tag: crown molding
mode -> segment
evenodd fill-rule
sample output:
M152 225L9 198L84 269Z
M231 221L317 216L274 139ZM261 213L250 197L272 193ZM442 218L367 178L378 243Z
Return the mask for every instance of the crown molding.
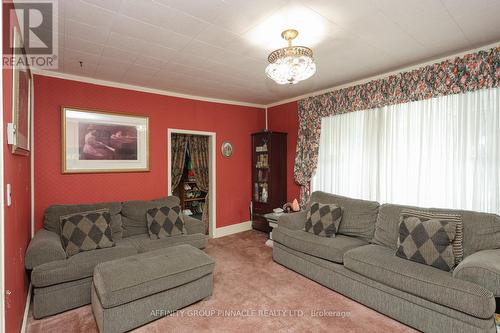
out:
M167 96L194 100L208 102L225 104L259 108L264 109L266 106L262 104L251 103L239 101L220 99L174 92L165 90L150 88L134 85L112 81L96 79L77 75L32 68L32 74L43 76L63 79L110 87L137 91Z
M298 101L302 99L320 95L333 91L365 83L399 73L413 70L418 68L454 58L463 56L467 54L500 46L500 41L476 48L433 59L427 61L369 77L320 90L271 103L266 105L264 104L251 103L239 101L220 99L174 92L165 90L150 88L112 81L91 78L77 75L58 72L43 70L35 68L32 69L33 74L93 84L104 86L124 89L156 94L173 97L209 102L233 105L259 108L263 109L270 108L284 104Z
M489 49L500 46L500 41L476 48L463 51L459 53L455 53L447 56L437 58L421 63L401 68L388 72L358 80L335 86L325 89L316 91L298 96L286 99L276 102L269 104L265 107L269 108L292 102L295 102L303 99L320 95L337 90L349 87L366 83L371 81L380 79L403 72L410 71L422 67L454 58L463 56L467 54Z

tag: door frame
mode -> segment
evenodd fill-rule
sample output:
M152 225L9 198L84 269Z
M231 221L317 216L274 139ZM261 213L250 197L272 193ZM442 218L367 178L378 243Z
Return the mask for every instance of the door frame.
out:
M168 195L172 195L171 180L171 163L172 165L171 156L171 140L172 134L181 134L207 136L209 139L209 208L209 237L214 237L216 226L216 133L214 132L201 131L181 129L167 128L167 145L168 157L167 161L168 178L167 191Z

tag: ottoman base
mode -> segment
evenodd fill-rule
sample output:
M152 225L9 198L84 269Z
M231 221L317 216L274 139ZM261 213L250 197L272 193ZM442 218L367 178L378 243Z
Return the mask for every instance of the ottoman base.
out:
M208 274L198 279L183 285L121 305L110 308L103 308L95 290L95 286L92 284L91 300L93 313L100 332L105 333L125 332L161 318L166 315L203 299L211 295L213 288L213 274Z

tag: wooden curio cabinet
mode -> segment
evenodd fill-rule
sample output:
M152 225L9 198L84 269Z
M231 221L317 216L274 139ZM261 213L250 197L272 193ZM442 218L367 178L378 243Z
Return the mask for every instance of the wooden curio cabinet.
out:
M287 156L286 152L287 146L287 134L285 133L266 131L252 134L252 203L253 209L252 224L253 228L265 232L271 231L267 221L263 215L272 212L274 208L281 208L286 202L287 187L286 170L286 166Z

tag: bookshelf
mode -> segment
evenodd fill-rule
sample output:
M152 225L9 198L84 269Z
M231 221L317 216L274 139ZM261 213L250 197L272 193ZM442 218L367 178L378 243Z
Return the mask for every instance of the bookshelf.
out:
M264 215L271 212L275 208L283 206L286 201L286 194L287 190L286 179L286 164L287 160L286 151L286 133L266 131L252 134L252 204L253 208L252 225L253 228L264 232L270 232L271 229Z

